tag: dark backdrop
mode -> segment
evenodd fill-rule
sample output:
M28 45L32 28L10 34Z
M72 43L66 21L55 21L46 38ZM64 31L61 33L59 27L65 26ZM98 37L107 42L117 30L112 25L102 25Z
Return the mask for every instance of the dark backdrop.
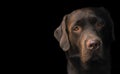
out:
M113 74L114 74L114 72L119 74L120 59L119 58L120 54L119 50L120 50L119 42L118 42L120 38L120 24L120 18L119 20L120 15L119 6L120 8L119 1L112 1L98 0L92 1L94 0L67 0L61 1L56 0L54 1L48 0L50 1L38 2L32 2L32 1L16 3L14 7L18 10L12 14L17 14L15 17L19 18L19 21L17 18L16 23L17 21L16 25L20 25L15 29L18 30L19 28L19 32L17 32L18 36L17 41L20 44L16 44L15 53L16 54L12 56L16 57L12 59L16 60L15 61L11 63L15 63L13 70L11 70L12 72L17 71L17 73L21 72L36 74L36 73L43 74L67 74L66 65L67 64L66 61L65 55L61 48L60 49L59 44L53 35L54 31L60 24L64 15L69 13L76 9L78 9L84 7L91 7L89 6L96 7L105 7L110 13L115 25L115 33L116 41L114 41L111 48L112 48L111 52L112 58L112 70Z

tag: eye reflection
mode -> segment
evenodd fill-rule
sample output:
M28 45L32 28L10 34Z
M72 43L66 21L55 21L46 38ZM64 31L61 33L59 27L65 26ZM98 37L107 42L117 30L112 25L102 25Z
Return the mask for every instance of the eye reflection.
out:
M101 24L99 23L95 25L96 27L96 28L100 29L104 27L104 24Z
M81 28L78 26L74 26L73 29L75 31L77 31Z

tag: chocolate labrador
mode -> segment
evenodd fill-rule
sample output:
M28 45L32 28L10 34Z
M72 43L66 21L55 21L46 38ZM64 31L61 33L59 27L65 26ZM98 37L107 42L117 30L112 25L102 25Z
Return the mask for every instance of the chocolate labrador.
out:
M113 23L109 13L105 8L101 7L89 7L87 8L82 8L74 11L69 14L65 15L63 18L62 22L59 27L55 30L54 35L56 39L57 39L60 44L60 47L65 51L66 57L68 61L67 70L68 70L68 74L110 74L111 69L110 54L110 48L111 44L114 39L113 27Z

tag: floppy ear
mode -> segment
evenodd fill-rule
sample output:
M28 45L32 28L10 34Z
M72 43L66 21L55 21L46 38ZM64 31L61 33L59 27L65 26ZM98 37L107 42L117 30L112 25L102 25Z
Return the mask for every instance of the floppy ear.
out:
M67 51L70 47L69 41L68 38L66 31L66 23L67 15L65 15L63 19L61 24L60 25L54 32L54 37L59 41L60 45L60 47L64 50L62 51Z
M110 26L111 23L111 29L112 27L111 31L112 33L111 32L112 36L112 40L114 41L115 40L114 29L114 24L109 12L108 11L108 10L103 7L100 7L100 8L106 15Z

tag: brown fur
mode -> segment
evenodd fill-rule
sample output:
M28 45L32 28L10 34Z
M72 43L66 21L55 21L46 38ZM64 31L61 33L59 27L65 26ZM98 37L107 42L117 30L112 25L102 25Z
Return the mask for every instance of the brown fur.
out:
M68 60L68 74L110 74L110 51L110 45L112 41L113 39L114 41L113 28L113 23L111 18L107 10L103 8L84 8L76 10L69 14L64 16L64 17L60 26L55 30L54 34L55 38L59 41L60 45L60 46L66 54L66 56ZM97 48L90 48L90 42L94 41L96 40L96 44L101 44L100 45L92 46ZM98 40L100 42L98 43L97 42ZM100 47L98 49L97 46L98 46Z

